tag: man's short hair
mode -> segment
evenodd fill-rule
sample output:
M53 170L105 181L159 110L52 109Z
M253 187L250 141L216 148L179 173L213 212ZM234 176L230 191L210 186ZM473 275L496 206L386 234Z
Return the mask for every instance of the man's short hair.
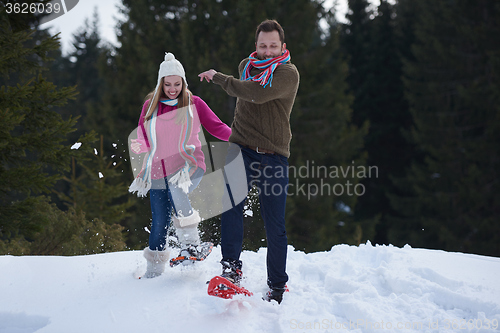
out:
M270 20L268 19L259 24L256 31L255 37L255 41L257 44L257 40L260 32L267 32L278 31L280 40L282 44L285 42L285 36L284 31L280 24L275 20Z

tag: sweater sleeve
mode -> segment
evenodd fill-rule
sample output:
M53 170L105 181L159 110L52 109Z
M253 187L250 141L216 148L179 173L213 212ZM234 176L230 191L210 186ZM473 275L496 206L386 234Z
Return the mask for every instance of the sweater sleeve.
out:
M144 123L144 119L147 111L147 108L149 100L144 103L139 121L137 129L137 142L141 145L140 147L140 151L137 153L140 154L149 151L150 149L149 141L148 141L146 129L145 127L149 122Z
M219 139L227 142L231 134L231 128L219 119L217 116L203 100L197 96L193 96L194 103L197 111L200 122L203 126L210 134Z
M213 78L213 83L220 85L230 96L236 97L251 103L262 104L274 100L282 98L288 95L290 91L295 90L298 80L299 82L298 72L286 64L277 67L274 72L271 84L264 88L257 82L249 80L243 81L232 76L217 72ZM239 72L241 73L242 69L248 60L246 59L239 64Z

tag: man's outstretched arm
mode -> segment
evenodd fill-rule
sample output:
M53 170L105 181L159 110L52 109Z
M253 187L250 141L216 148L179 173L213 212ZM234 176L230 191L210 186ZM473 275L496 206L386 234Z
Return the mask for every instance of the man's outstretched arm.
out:
M299 76L297 71L294 66L292 67L283 65L278 67L274 73L273 83L265 88L258 83L250 80L244 81L237 79L232 76L223 74L212 69L199 74L200 80L206 79L209 82L213 82L219 85L231 96L240 98L251 103L260 104L273 100L281 98L296 90L299 80ZM213 80L216 76L217 80Z

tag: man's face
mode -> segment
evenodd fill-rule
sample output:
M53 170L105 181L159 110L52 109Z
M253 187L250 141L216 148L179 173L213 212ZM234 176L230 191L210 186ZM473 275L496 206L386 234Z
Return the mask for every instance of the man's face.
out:
M256 44L257 58L261 60L272 58L282 55L282 54L286 48L286 43L281 44L278 31L275 30L271 32L267 32L261 31L258 36Z

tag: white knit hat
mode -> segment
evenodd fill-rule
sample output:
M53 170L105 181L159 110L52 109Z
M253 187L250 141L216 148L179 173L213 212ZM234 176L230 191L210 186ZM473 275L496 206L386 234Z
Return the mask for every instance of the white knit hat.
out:
M179 61L175 59L175 56L171 53L166 52L164 60L160 65L158 76L158 84L162 78L166 76L175 75L182 77L187 88L187 82L184 69L182 65Z
M156 96L159 87L162 83L161 81L163 77L173 75L177 75L183 78L186 88L188 85L185 75L184 69L182 65L179 61L175 59L175 56L171 53L165 52L165 56L164 60L160 65L158 76L157 83L152 100L154 100ZM150 104L148 110L147 114L148 114L153 104Z

